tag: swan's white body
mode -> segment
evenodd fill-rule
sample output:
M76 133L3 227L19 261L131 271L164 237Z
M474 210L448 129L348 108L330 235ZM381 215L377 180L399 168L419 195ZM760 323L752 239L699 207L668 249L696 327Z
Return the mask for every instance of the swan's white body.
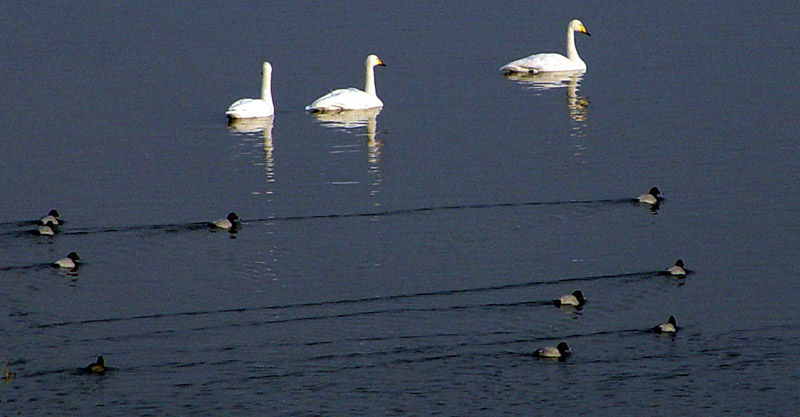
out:
M350 110L360 110L378 108L383 108L383 103L378 97L376 93L374 70L374 66L386 66L376 55L372 54L367 57L366 62L365 87L363 91L356 88L337 89L330 92L317 99L309 105L305 107L305 111L316 112L334 112Z
M269 62L264 62L262 69L262 87L260 99L248 98L239 99L229 106L226 112L227 116L232 119L259 118L271 117L274 113L274 107L271 92L271 79L272 67Z
M586 64L579 56L575 45L574 32L577 31L591 36L579 20L575 19L569 22L567 32L567 56L555 53L542 53L529 56L509 63L500 68L501 71L508 73L524 73L535 74L543 72L557 72L580 71L585 72L587 68Z

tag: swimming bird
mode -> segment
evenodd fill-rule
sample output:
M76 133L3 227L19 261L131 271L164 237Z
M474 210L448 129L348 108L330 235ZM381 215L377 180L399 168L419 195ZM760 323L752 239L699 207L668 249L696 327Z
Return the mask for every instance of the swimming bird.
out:
M557 307L566 306L582 306L586 302L581 290L577 290L570 294L563 295L558 299L553 301Z
M670 316L667 322L657 325L651 329L656 333L674 333L677 331L677 327L676 320L674 316Z
M652 187L648 192L637 197L638 202L651 205L655 205L660 202L659 195L661 194L660 190L656 187Z
M564 358L571 352L566 342L561 341L556 347L549 346L539 349L534 352L534 357L545 358Z
M574 32L579 32L591 36L579 19L574 19L569 22L567 32L567 56L555 53L541 53L532 55L509 63L499 69L506 73L522 73L535 74L543 72L551 72L586 71L587 67L585 63L579 56L575 45Z
M349 110L359 110L383 107L383 103L378 97L376 93L374 70L374 66L386 66L375 54L368 55L365 63L366 67L365 83L365 87L363 91L356 88L337 89L330 92L317 99L309 105L305 107L305 110L311 112L335 112Z
M96 361L86 366L84 369L85 372L95 374L103 374L107 369L104 364L103 356L98 356Z
M220 229L229 230L235 229L239 227L239 218L235 212L231 212L224 218L218 219L209 224L210 226L215 227Z
M52 266L57 267L63 269L75 269L77 265L77 261L81 260L80 259L79 255L74 251L69 253L66 257L53 262Z
M229 119L260 118L268 117L274 115L274 108L271 90L271 81L272 67L269 62L264 62L262 66L262 80L261 99L247 98L243 98L238 100L231 104L226 113Z
M670 275L675 276L685 276L687 273L685 269L684 268L684 262L682 259L678 259L675 263L674 265L667 269L667 271Z
M43 225L39 225L36 229L32 231L33 234L43 236L53 236L55 235L55 231L54 226L50 223Z
M44 216L38 221L43 225L52 225L57 226L61 224L60 214L57 210L51 209L46 216Z

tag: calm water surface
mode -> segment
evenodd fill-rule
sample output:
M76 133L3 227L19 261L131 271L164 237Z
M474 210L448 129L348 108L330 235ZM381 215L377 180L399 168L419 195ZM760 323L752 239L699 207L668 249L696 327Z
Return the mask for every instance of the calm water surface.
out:
M0 333L5 384L0 385L1 415L395 415L505 415L631 413L638 415L796 415L800 369L797 254L800 210L795 80L799 61L795 3L598 5L590 2L529 4L514 2L359 2L243 2L197 6L54 4L4 10L0 174ZM497 72L502 64L535 52L563 52L565 25L577 16L593 35L576 37L588 73L571 79L507 79ZM375 71L384 110L350 119L317 119L302 108L332 88L363 85L363 61L373 51L389 66ZM236 99L259 94L261 62L272 62L275 118L258 126L227 126L223 111ZM55 237L31 236L32 221L56 207L67 221ZM244 219L240 233L211 232L202 225L233 210ZM567 340L573 354L564 362L534 359L534 349ZM556 309L549 301L580 288L589 300L582 310ZM79 271L65 274L46 265L75 249L84 259ZM631 200L655 184L667 198L655 211ZM680 330L675 336L654 335L646 330L675 314ZM99 354L111 368L103 377L77 372ZM693 273L681 280L659 274L680 257Z

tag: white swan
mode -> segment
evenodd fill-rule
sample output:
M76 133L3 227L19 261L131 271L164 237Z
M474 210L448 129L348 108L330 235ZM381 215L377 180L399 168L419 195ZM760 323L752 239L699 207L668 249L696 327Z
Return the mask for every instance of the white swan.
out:
M269 62L264 62L262 69L262 86L260 99L246 98L240 99L236 101L227 109L226 114L230 119L253 118L262 118L274 115L274 107L271 92L271 79L272 67Z
M305 111L316 112L334 112L348 110L359 110L377 108L383 108L383 103L377 96L375 87L374 66L386 66L375 54L367 55L366 64L365 87L363 91L355 88L338 89L324 95L305 107Z
M509 63L500 68L501 71L508 73L518 72L534 74L545 72L586 71L586 64L579 56L575 45L574 34L575 30L590 36L590 35L580 20L574 19L569 22L567 32L567 57L556 53L542 53L529 56Z

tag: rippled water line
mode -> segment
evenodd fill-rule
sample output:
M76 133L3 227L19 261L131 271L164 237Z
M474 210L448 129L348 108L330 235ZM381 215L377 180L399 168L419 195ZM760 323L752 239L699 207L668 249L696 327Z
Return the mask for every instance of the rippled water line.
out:
M499 355L509 355L521 357L533 357L533 347L525 352L502 351L480 352L473 351L453 352L454 349L467 349L477 347L498 347L521 344L527 345L558 340L572 340L583 338L602 336L628 336L653 334L647 330L641 329L623 329L621 330L602 331L587 333L578 333L555 337L550 336L520 339L473 343L469 342L461 342L454 344L430 344L412 347L398 346L369 351L355 352L348 352L340 354L329 354L313 356L303 359L303 363L343 361L350 363L357 359L374 359L373 363L361 363L350 365L345 365L338 363L334 370L328 367L316 369L309 369L299 374L306 376L333 373L349 370L358 370L405 364L415 364L453 359L465 357L499 357ZM273 373L266 375L249 376L242 379L263 379L280 378L282 374ZM624 361L634 361L644 358L648 355L644 353L638 356L626 356ZM206 385L213 385L217 383L231 383L227 379L218 381L208 381ZM601 363L608 362L603 360L580 361L582 364ZM564 363L570 363L568 358ZM388 358L383 361L379 358Z
M576 205L625 204L638 205L637 199L625 198L621 199L577 200L542 202L498 203L440 206L404 209L354 213L341 213L299 216L278 216L265 218L247 219L242 219L240 224L254 224L279 221L293 221L340 218L397 216L430 212L511 207ZM178 223L128 226L97 228L77 228L65 231L57 231L55 235L79 235L139 231L154 231L165 230L169 232L178 232L182 230L203 230L209 228L209 222ZM23 231L16 230L0 233L0 235L15 236L29 235L33 233L27 230ZM35 224L35 222L24 221L20 222L9 222L0 224L20 225Z
M511 351L497 352L476 352L433 354L460 348L483 347L496 347L533 344L563 340L576 340L595 337L610 336L617 337L655 335L650 329L633 328L571 333L557 336L548 336L525 338L516 338L508 340L495 340L488 342L460 342L453 344L430 344L412 347L398 346L363 352L352 352L311 356L306 358L302 362L309 363L345 359L390 357L401 354L403 358L366 364L360 364L349 366L337 366L337 370L352 370L365 369L403 363L419 363L449 359L466 356L484 356L511 355L523 357L532 356L532 351L523 353ZM305 342L299 344L307 346L355 341L385 341L439 339L444 336L453 338L475 336L475 331L462 334L456 333L445 334L437 333L426 335L409 335L394 337L383 337L353 338L311 343ZM799 330L800 325L777 325L748 329L742 329L708 336L716 340L720 337L732 337L743 333L762 332L773 330ZM590 359L579 361L583 365L629 362L660 357L649 352L639 354L609 359ZM305 371L294 371L253 376L249 376L244 379L266 379L299 376L323 373L336 372L327 368ZM79 373L81 369L70 368L35 372L28 374L16 374L16 378L32 377L60 373ZM208 364L205 362L197 362L187 363L171 362L166 364L172 367L190 367ZM702 350L706 354L724 354L729 351L729 346ZM513 334L509 332L491 332L492 335L507 336ZM759 362L736 356L738 360L755 364ZM703 336L699 333L691 333L688 338ZM420 358L409 357L409 355L427 355ZM134 370L141 367L134 366L126 370ZM205 385L213 385L215 381L208 381ZM231 383L228 379L218 382ZM19 364L18 360L10 365ZM669 337L678 337L676 334Z
M461 342L455 345L451 344L431 344L424 346L416 346L412 348L398 347L367 352L352 352L336 355L324 355L307 358L308 362L344 359L378 357L391 357L402 353L403 358L390 361L381 361L370 364L361 364L336 368L340 370L349 369L362 369L402 363L419 363L464 356L490 356L494 357L500 354L505 354L526 357L531 356L533 351L521 353L508 351L504 352L482 352L448 353L434 356L430 354L451 351L455 348L486 347L494 347L514 345L525 345L562 340L578 340L584 338L589 338L606 336L621 337L639 337L656 335L650 329L635 328L631 329L623 329L599 331L586 333L574 333L557 336L548 336L520 339L473 343L469 342ZM635 362L640 360L664 357L664 355L655 355L651 352L644 351L634 355L626 355L609 359L594 359L582 355L588 360L580 360L581 364L615 363L622 362ZM409 354L428 355L421 358L410 358ZM319 372L331 372L327 368ZM751 329L755 331L762 331L765 329ZM701 334L694 334L691 336L698 336ZM672 335L668 337L678 337ZM791 326L796 328L800 326Z
M127 317L106 318L54 323L40 324L35 327L41 328L98 323L102 323L148 319L203 315L236 313L271 310L304 308L334 305L352 304L440 296L447 296L459 294L486 292L543 285L553 285L566 282L593 281L602 279L662 276L664 271L647 271L630 273L601 275L595 276L565 278L547 281L530 281L526 282L493 286L404 294L326 301L279 305L235 308L214 310L195 311L131 316Z

